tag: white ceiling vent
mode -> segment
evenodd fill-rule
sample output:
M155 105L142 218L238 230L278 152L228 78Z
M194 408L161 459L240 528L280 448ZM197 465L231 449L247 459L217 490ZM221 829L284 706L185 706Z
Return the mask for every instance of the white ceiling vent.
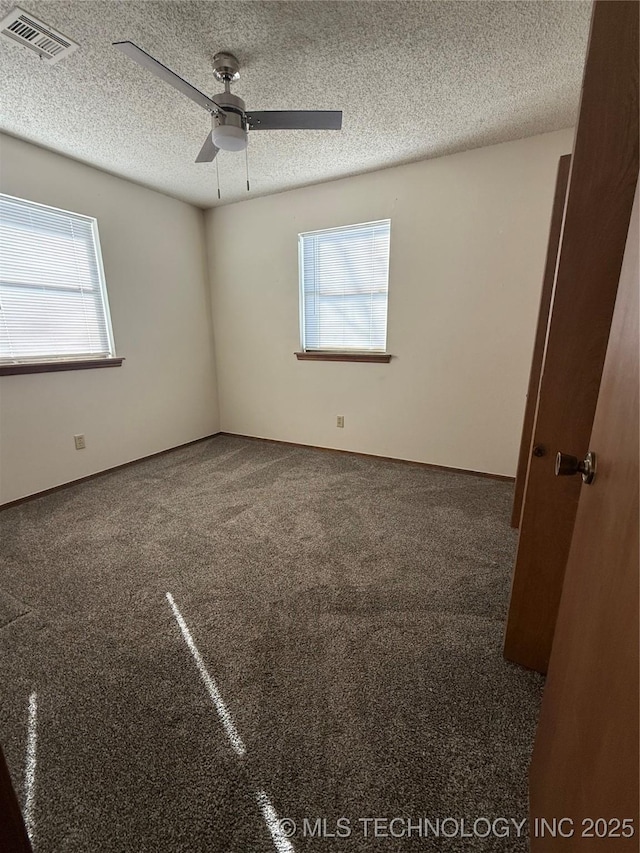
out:
M79 46L70 39L18 7L15 7L0 23L0 34L10 38L34 51L45 61L53 63L74 51Z

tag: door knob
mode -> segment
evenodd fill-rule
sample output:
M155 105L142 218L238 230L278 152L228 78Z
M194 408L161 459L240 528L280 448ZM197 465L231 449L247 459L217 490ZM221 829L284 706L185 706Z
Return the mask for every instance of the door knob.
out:
M585 456L584 460L580 461L577 457L559 452L557 454L555 464L555 472L556 476L566 476L580 473L584 483L589 484L593 482L596 472L596 454L590 451Z

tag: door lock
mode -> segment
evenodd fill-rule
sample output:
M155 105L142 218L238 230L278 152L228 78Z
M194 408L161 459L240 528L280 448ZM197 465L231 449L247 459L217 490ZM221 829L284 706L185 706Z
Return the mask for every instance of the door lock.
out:
M555 472L556 476L568 476L580 473L584 483L591 484L595 478L596 470L596 453L589 451L583 460L579 461L577 457L559 452L557 454L555 464Z

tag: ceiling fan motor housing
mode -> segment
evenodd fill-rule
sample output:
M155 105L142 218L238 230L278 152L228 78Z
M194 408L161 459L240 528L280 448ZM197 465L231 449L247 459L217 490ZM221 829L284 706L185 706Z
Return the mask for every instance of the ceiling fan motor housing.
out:
M233 113L238 113L244 116L245 108L245 103L243 99L229 92L223 92L212 96L216 103L226 111Z
M212 139L215 146L223 150L237 151L244 150L247 145L247 124L245 116L245 101L229 92L225 92L214 96L216 103L225 110L212 117Z

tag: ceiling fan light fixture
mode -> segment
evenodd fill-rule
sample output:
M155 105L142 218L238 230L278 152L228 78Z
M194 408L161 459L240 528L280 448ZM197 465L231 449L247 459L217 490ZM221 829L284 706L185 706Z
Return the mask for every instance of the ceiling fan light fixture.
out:
M223 150L232 151L243 151L247 146L247 132L243 128L232 125L220 125L213 128L212 135L213 142L215 146Z

